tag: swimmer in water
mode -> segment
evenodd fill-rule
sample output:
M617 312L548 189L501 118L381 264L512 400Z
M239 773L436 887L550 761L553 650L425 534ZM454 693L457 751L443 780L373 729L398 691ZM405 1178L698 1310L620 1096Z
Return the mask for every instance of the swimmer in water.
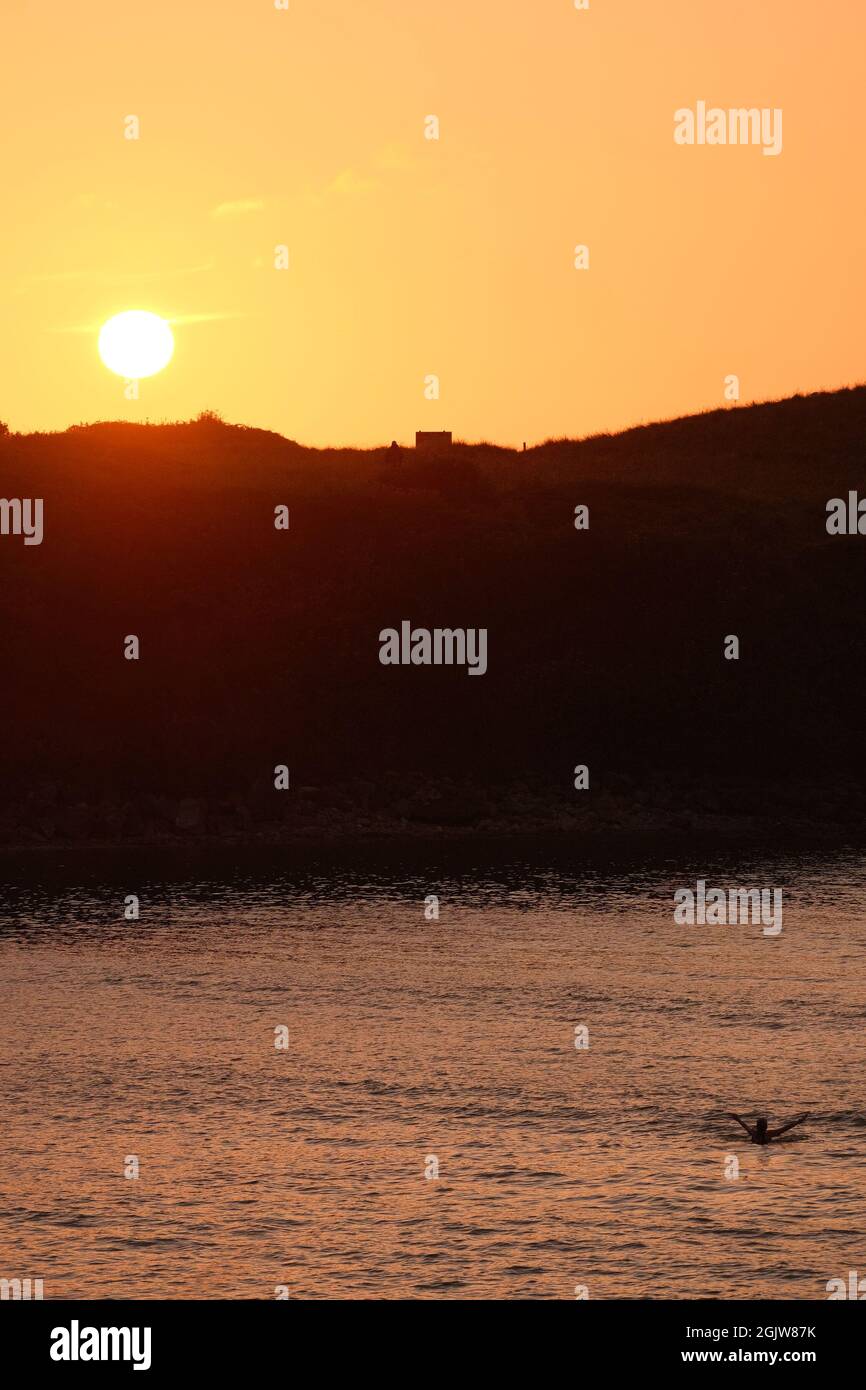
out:
M742 1120L740 1116L728 1111L728 1117L736 1121L749 1135L751 1142L760 1145L768 1144L809 1117L809 1111L774 1129L769 1129L766 1117L762 1116L756 1117L755 1125L751 1126Z

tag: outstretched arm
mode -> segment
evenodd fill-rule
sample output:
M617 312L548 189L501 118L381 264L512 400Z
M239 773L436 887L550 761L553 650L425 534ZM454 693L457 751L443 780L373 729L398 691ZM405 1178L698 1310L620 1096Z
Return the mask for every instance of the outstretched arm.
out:
M774 1139L801 1123L809 1117L809 1112L804 1113L781 1126L768 1132L768 1137Z
M752 1128L736 1114L732 1112L727 1112L728 1117L736 1121L751 1137L752 1133Z

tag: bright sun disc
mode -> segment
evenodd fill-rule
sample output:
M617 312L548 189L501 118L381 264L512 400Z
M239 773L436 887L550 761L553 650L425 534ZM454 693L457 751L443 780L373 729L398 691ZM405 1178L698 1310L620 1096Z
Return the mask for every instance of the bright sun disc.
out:
M169 324L157 315L147 311L133 310L115 315L104 324L99 333L98 350L102 361L112 371L129 380L136 380L150 376L164 368L171 359L174 349L174 338Z

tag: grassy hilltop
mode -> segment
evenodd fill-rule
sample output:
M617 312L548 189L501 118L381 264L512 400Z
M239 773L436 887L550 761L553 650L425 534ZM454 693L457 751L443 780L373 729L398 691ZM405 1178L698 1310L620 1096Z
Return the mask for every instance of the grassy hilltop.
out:
M41 547L0 536L4 709L0 836L8 842L107 841L209 835L236 838L427 831L687 829L801 829L833 837L855 833L866 821L866 537L829 537L824 526L827 499L865 488L866 387L692 417L582 441L553 441L523 453L483 445L459 445L445 458L382 450L310 450L274 434L212 420L170 425L94 424L55 434L0 437L0 496L44 498L45 536ZM487 627L489 672L471 679L463 668L382 667L378 632L404 620L426 627ZM272 768L290 766L292 790L273 791ZM573 791L572 768L589 764L590 791ZM126 634L141 638L141 660L122 659ZM739 635L741 660L723 660L723 639ZM277 504L291 508L290 531L273 529ZM590 530L574 530L574 508L590 507Z

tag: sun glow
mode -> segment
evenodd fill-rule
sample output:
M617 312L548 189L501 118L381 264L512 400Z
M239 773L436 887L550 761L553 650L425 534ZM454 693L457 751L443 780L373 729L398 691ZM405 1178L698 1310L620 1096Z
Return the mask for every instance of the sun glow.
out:
M135 380L151 376L163 369L171 359L174 351L174 338L169 324L157 315L144 310L131 310L115 315L102 326L99 334L98 351L104 365L117 374L129 380Z

